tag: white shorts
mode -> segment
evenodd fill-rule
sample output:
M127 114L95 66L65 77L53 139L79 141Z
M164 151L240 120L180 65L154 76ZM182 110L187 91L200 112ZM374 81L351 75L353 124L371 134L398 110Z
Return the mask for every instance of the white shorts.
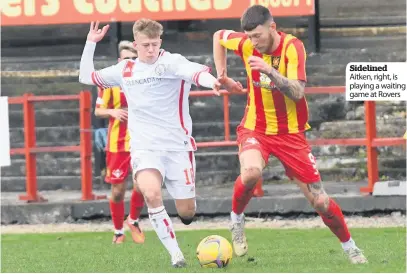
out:
M190 151L163 151L141 150L133 150L131 153L131 161L133 169L133 178L137 172L149 168L158 170L162 174L163 181L170 195L175 199L187 199L195 197L195 159L194 152Z

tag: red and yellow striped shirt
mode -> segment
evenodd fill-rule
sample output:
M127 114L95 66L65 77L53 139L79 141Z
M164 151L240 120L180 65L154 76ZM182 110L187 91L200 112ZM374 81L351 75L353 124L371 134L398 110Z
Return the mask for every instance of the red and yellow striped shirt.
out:
M276 50L270 54L262 54L256 50L247 35L243 33L226 31L222 31L220 41L221 45L228 49L233 51L242 58L247 74L247 78L248 98L244 116L240 125L245 128L268 135L272 135L303 132L311 128L308 123L308 107L304 96L298 103L284 95L274 86L269 77L257 71L252 71L248 63L249 56L257 56L262 58L284 76L290 79L306 81L305 63L306 57L305 49L302 42L294 36L280 32L281 38L280 44Z
M108 135L107 140L106 151L113 152L128 152L130 149L130 136L127 127L127 121L121 122L118 120L111 117L109 118ZM127 102L124 93L120 87L111 87L113 88L101 89L99 87L98 97L96 103L96 108L111 109L122 109L127 108Z

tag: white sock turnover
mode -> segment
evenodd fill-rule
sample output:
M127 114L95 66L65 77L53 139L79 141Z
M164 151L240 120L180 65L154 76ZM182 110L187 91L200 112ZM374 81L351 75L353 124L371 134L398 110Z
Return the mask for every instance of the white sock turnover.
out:
M356 247L355 241L351 238L346 242L341 243L342 246L344 250L348 250L353 247Z
M243 219L244 215L243 213L239 214L237 214L232 211L231 214L231 218L233 223L241 223Z
M124 229L119 229L121 230L114 229L114 234L118 235L119 234L124 234Z

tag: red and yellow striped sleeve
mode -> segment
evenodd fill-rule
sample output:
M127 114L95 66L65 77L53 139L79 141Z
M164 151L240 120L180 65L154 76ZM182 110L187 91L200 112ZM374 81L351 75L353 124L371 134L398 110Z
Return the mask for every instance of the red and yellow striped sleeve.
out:
M224 47L230 50L233 50L237 55L242 56L243 54L243 47L244 43L247 39L247 35L243 33L239 32L235 32L231 30L221 30L220 35L220 44Z
M306 74L305 66L306 58L306 52L303 43L298 39L294 39L289 45L286 51L287 65L287 78L289 79L307 81Z
M111 88L101 89L103 88L98 88L98 96L96 102L96 108L100 108L107 109L112 96Z

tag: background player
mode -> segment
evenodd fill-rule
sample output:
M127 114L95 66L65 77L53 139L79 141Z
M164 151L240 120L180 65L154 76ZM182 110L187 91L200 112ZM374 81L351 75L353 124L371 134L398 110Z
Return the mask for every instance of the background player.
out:
M93 58L96 43L100 41L106 33L109 27L98 28L98 24L92 22L81 60L79 78L81 83L97 85L102 87L121 86L125 93L128 105L128 124L130 135L131 154L134 178L147 203L150 220L159 238L170 254L173 267L184 267L186 262L177 242L172 223L163 204L161 187L164 182L170 195L174 198L177 211L184 224L190 224L195 214L196 209L194 180L195 176L195 165L194 152L196 148L195 141L191 135L192 131L192 122L189 112L188 98L191 84L199 85L215 89L217 94L220 87L219 81L208 72L209 68L199 64L191 62L181 55L168 53L160 49L163 30L162 25L155 21L147 19L140 19L133 25L134 44L139 57L135 60L124 60L116 65L98 71L94 71Z
M124 241L125 237L123 226L123 221L125 212L124 205L124 200L126 188L126 179L128 175L130 166L130 154L129 143L130 137L127 128L127 102L124 94L120 86L103 89L99 88L99 92L96 104L95 115L99 117L109 118L108 134L106 148L106 161L107 169L105 181L112 185L112 190L110 202L110 207L112 219L114 226L114 232L113 243L120 244ZM131 231L132 235L133 241L137 243L143 243L145 237L139 226L138 221L141 211L144 206L144 196L134 187L131 197L130 204L130 213L126 221ZM130 41L122 41L119 45L119 62L128 59L135 59L137 56L137 52Z
M253 194L254 186L261 176L270 154L279 159L285 167L287 176L295 181L323 221L338 238L352 263L367 263L366 259L351 237L340 208L335 201L328 196L321 183L320 175L316 167L315 159L306 140L304 132L310 128L308 122L308 109L306 100L304 96L304 89L306 81L305 64L306 54L302 42L294 36L276 31L276 25L268 9L260 5L256 5L247 9L241 19L241 25L245 33L241 33L228 30L217 31L214 35L214 58L217 72L223 72L226 68L226 49L233 50L237 55L241 56L248 75L248 101L243 119L237 129L241 174L236 180L233 193L231 218L232 222L232 238L235 252L239 256L245 255L248 249L247 242L244 232L244 216L243 212Z

